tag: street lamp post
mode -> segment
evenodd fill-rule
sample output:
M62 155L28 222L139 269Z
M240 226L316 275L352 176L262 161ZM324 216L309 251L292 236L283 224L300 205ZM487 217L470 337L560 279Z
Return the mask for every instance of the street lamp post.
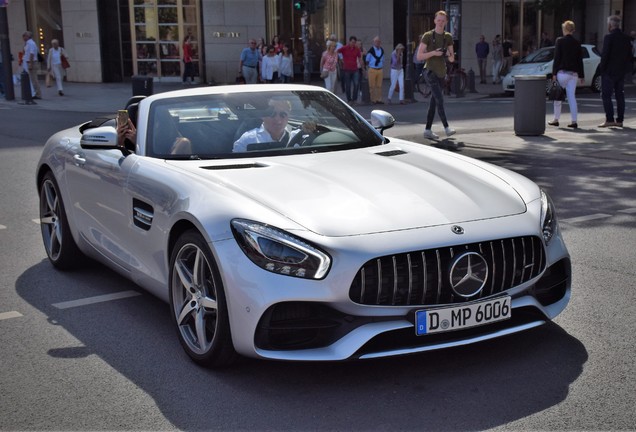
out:
M407 49L406 72L404 83L405 99L414 102L413 77L413 66L412 62L413 54L413 43L411 39L411 19L413 3L413 0L407 0L407 12L406 33Z

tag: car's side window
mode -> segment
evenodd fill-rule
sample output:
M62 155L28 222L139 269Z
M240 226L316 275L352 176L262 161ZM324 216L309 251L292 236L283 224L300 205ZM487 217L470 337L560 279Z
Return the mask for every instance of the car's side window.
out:
M581 47L581 55L583 59L590 58L588 50L584 47Z

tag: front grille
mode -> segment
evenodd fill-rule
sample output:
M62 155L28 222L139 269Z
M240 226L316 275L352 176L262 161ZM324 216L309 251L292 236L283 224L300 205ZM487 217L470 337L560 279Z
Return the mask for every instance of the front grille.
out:
M539 275L545 267L545 254L542 242L537 236L525 236L442 248L417 251L382 257L368 261L358 272L349 290L350 299L358 304L389 306L422 305L435 305L465 302L499 293L524 283ZM483 289L474 296L467 298L456 295L451 288L449 272L455 255L470 251L479 253L486 261L488 268L488 275Z

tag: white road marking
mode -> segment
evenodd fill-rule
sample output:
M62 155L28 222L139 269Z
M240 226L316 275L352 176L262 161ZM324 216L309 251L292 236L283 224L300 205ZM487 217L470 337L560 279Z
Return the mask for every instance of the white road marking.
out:
M619 210L618 213L632 214L636 213L636 208L630 208L632 209L627 209Z
M560 222L571 223L586 222L588 221L612 217L612 215L599 213L600 214L595 214L577 217L565 219L561 219Z
M40 220L39 218L37 219L32 219L33 222L39 225L40 225Z
M0 313L0 320L4 320L14 318L22 317L23 315L20 313L16 311L8 311L10 312L6 312Z
M110 294L97 296L81 299L76 300L57 303L51 305L59 309L65 309L83 306L98 303L116 300L140 295L142 294L136 291L128 290L130 291L126 291Z
M7 227L3 225L0 225L0 230L6 229Z

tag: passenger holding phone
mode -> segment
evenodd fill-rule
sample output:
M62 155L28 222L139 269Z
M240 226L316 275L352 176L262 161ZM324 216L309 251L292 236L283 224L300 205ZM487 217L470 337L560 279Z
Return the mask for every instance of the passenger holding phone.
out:
M454 54L452 35L444 30L448 20L447 15L445 11L441 10L436 12L434 20L435 26L433 30L427 32L422 36L417 53L417 60L421 62L426 61L423 73L424 78L431 90L431 95L424 134L424 137L430 139L437 139L440 137L432 131L432 125L436 109L444 127L446 136L451 136L457 132L449 127L446 116L443 103L442 82L446 75L446 58L451 63L455 61Z
M192 147L190 139L181 135L178 129L174 119L170 114L167 109L157 109L153 123L153 135L155 139L152 146L152 151L159 155L171 154L172 155L186 155L192 153ZM117 127L118 143L119 147L124 148L132 152L136 151L136 144L137 134L136 127L130 119L127 110L119 110L117 117Z

